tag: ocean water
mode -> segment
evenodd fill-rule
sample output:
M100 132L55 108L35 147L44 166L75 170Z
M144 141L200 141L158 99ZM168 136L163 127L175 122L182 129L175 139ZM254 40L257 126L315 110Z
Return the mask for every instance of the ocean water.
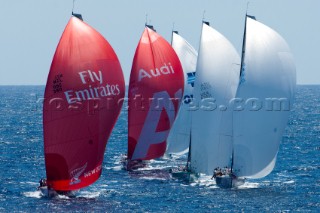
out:
M298 86L295 103L279 151L276 166L272 173L263 179L251 180L239 189L219 189L209 177L202 176L194 182L190 183L182 178L172 177L168 168L185 164L186 157L175 159L163 159L152 161L148 168L134 172L128 172L122 169L120 163L121 155L126 153L127 130L126 123L127 112L123 110L108 143L104 160L102 176L95 184L80 191L76 198L59 197L51 199L42 196L36 189L39 179L45 176L44 158L43 149L41 98L44 90L44 86L0 86L0 212L60 212L64 211L81 212L212 212L220 211L233 212L270 212L296 211L309 212L320 212L320 86Z

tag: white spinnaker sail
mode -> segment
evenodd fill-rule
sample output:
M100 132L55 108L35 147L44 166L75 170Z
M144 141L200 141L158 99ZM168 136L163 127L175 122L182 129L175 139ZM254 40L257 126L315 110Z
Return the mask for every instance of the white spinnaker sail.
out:
M195 70L196 70L197 52L186 40L177 33L173 32L172 35L172 47L176 52L179 58L184 72L185 80L184 94L182 102L176 119L173 126L170 131L167 141L167 147L166 154L183 154L187 152L189 147L191 126L191 112L189 109L189 103L191 102L193 95L193 89Z
M211 175L216 167L220 167L230 166L230 161L232 154L232 110L228 108L230 100L235 97L236 92L239 81L240 63L240 57L231 43L222 35L211 27L204 23L202 29L197 65L194 92L194 101L200 108L192 112L191 169L193 172Z
M293 99L296 82L295 66L288 46L285 41L280 35L270 28L248 17L247 20L245 54L243 71L237 93L237 100L234 107L240 111L234 111L234 164L233 168L237 176L252 178L260 178L266 176L273 170L280 143L288 118ZM282 104L280 108L279 99Z

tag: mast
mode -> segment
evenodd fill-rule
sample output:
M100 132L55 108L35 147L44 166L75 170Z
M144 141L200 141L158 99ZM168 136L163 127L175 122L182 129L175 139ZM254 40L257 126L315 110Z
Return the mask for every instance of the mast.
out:
M244 76L245 66L245 62L246 44L246 40L247 22L247 18L251 18L255 20L255 17L253 16L248 15L246 11L245 19L245 23L243 37L242 50L241 59L240 74L239 78L240 78L239 84L241 84L246 80L242 77ZM231 173L233 173L234 155L234 146L232 146L232 151L231 168ZM232 134L232 138L234 138L234 134ZM232 118L233 120L233 117Z
M192 114L191 114L190 131L189 147L189 149L187 161L187 165L186 165L188 173L189 172L191 172L191 151L192 135ZM192 113L191 110L190 112Z
M234 158L234 150L232 147L232 151L231 164L231 174L233 174L233 170Z
M172 32L171 43L170 43L172 47L173 41L173 37L174 33L179 34L178 31L172 30Z
M244 76L243 75L243 73L245 69L245 61L244 63L245 57L246 41L246 36L247 22L247 18L250 18L255 20L257 19L253 16L251 16L246 13L245 18L245 24L243 37L242 50L241 60L240 73L240 77ZM241 80L240 78L240 85L243 81L242 78Z
M176 30L173 24L172 29L171 46L175 51L180 60L184 73L184 85L185 91L183 95L183 99L184 103L180 105L176 120L172 127L168 136L168 141L166 153L168 154L175 153L179 155L185 154L188 156L189 145L190 141L191 117L191 112L188 108L192 98L193 88L189 78L193 77L196 69L197 52ZM185 161L185 166L187 163Z
M233 121L234 123L233 115L231 116L232 122L232 148L231 163L231 174L233 174L233 170L234 160L234 130Z
M244 32L243 36L242 51L241 59L240 72L240 77L241 79L242 74L243 75L244 68L245 64L244 66L245 55L246 39L246 35L247 19L247 12L245 16L245 21ZM242 80L240 79L240 85L242 82Z
M189 171L190 173L191 169L191 140L192 142L191 135L191 128L190 130L190 134L189 145L189 149L187 163L186 168L187 166L187 171Z
M178 31L174 30L174 23L173 25L172 32L171 43L170 43L172 47L173 41L173 36L175 32L177 35L179 34Z
M191 123L190 127L191 125L190 134L189 145L189 149L187 163L187 171L191 172L191 156L192 140L192 133L191 135L192 129L192 115L191 117ZM204 10L203 16L202 23L204 23L208 25L208 26L210 25L209 22L205 21L204 18L205 11ZM201 41L201 37L200 35L200 39ZM203 26L202 27L203 29Z
M241 58L240 72L239 76L240 80L239 81L239 85L244 82L244 79L242 79L243 74L245 66L244 62L245 58L246 39L246 35L247 19L247 13L246 11L245 20L244 30L243 37L242 47ZM232 133L233 131L232 138L232 148L231 165L231 174L233 174L234 156L234 145L233 147L234 139L234 133L233 124L232 126ZM233 120L233 115L232 118Z
M248 16L246 11L245 20L244 30L243 37L242 47L241 58L240 72L239 76L240 80L239 79L239 84L243 83L245 81L242 77L244 73L243 73L245 68L245 64L244 62L245 58L246 40L246 36L247 22L247 18ZM234 155L234 147L232 142L232 148L231 165L231 174L233 174ZM234 132L232 135L232 141L234 141ZM232 126L232 130L233 132L233 128ZM232 118L233 120L233 115Z

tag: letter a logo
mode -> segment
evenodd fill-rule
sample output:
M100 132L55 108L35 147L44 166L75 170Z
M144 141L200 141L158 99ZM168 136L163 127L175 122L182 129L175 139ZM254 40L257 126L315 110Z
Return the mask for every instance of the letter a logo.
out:
M167 114L170 123L170 127L172 126L175 118L175 114L174 105L169 95L166 91L162 91L154 94L153 99L151 104L143 127L132 157L132 160L145 158L151 145L155 144L159 144L166 141L170 129L162 131L156 131L159 123L162 111L164 110ZM181 89L174 95L177 97L181 97Z

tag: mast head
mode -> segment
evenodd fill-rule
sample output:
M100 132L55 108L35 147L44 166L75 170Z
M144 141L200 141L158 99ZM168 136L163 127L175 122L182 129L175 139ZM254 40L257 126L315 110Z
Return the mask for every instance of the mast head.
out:
M206 21L202 20L204 21L202 21L204 25L205 24L209 26L210 26L210 22Z
M246 13L246 17L250 18L254 20L256 20L255 16L247 15Z
M152 30L156 32L156 31L153 26L154 25L151 25L145 24L145 27L147 27Z
M81 20L82 22L83 20L82 15L81 14L73 13L72 11L72 16L73 16Z
M176 34L179 34L178 31L173 30L172 32Z

